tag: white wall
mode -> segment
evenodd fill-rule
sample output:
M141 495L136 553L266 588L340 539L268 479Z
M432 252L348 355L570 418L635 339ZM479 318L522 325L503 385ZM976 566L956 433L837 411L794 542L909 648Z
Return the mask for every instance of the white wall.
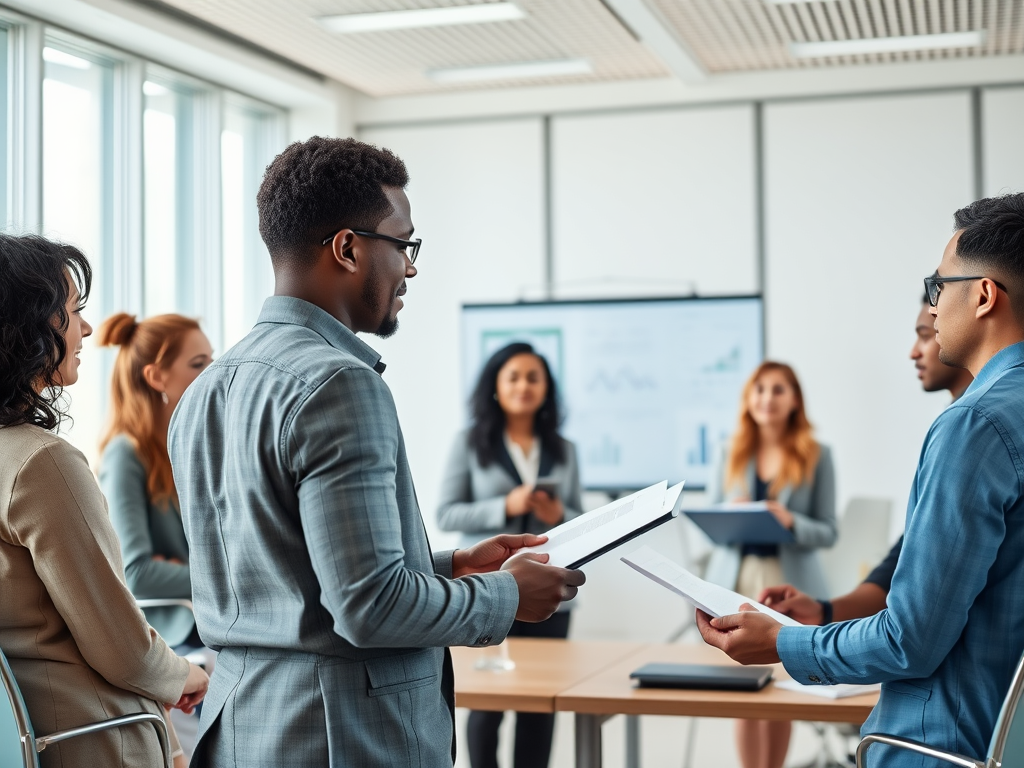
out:
M770 102L764 106L765 272L769 355L793 363L803 378L810 412L822 439L836 451L840 510L850 496L883 496L894 501L893 539L898 534L920 445L929 423L948 401L945 393L923 394L908 356L926 274L934 269L951 232L951 213L973 198L973 152L969 90L919 94ZM625 295L684 292L691 279L702 293L741 293L757 290L753 106L736 105L551 117L553 256L557 295ZM397 336L387 342L370 341L385 353L427 524L436 546L452 541L433 529L444 455L465 414L458 382L458 314L460 302L536 298L544 277L544 176L543 117L486 121L460 121L363 130L361 137L398 151L410 167L414 222L425 243ZM632 583L613 557L587 568L590 582L574 620L576 637L665 637L689 613L671 597ZM987 189L1024 186L1024 167L1018 138L1024 89L992 89L983 94ZM680 526L653 535L668 554L688 555Z
M702 295L756 292L754 120L752 105L553 118L552 124L553 214L556 296L698 293Z
M983 91L983 118L982 131L984 138L983 166L984 170L984 194L995 195L1024 191L1024 100L1024 87L1012 88L994 88Z
M769 355L794 364L803 382L810 415L823 442L831 444L836 454L840 510L851 495L892 498L899 530L922 439L931 420L948 401L946 394L922 395L908 356L923 293L922 278L934 270L952 230L952 211L973 199L971 133L968 92L948 94L832 100L770 105L765 109L767 270L766 299Z
M383 355L388 367L385 378L394 392L425 521L435 548L453 543L456 537L437 533L435 516L444 462L455 434L463 425L465 412L459 374L459 314L461 303L473 301L513 301L522 296L523 287L543 284L543 224L542 121L535 118L506 121L452 124L416 128L380 129L364 132L360 138L396 151L408 165L411 181L408 189L416 235L424 240L416 266L420 273L409 283L398 334L388 340L365 337Z

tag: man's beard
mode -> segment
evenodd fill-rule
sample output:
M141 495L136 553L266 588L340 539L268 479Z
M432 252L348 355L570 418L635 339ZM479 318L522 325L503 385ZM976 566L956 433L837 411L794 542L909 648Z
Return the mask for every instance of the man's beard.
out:
M381 292L381 280L378 268L371 268L370 273L367 277L361 297L362 301L373 309L375 313L380 309L378 305ZM397 332L399 325L397 317L390 317L390 310L394 303L394 296L392 295L383 319L377 329L373 331L374 335L385 339L391 337Z

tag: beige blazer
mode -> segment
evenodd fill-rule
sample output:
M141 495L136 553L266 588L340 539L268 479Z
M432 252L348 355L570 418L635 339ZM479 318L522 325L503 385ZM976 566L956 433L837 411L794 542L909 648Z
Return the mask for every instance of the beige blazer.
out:
M0 647L8 657L38 735L126 714L144 711L162 713L157 703L175 703L183 692L189 663L176 655L146 621L125 583L117 538L107 516L106 503L83 454L63 440L33 425L0 428ZM40 756L42 765L69 768L91 766L156 767L162 763L159 746L153 726L137 725L80 737L48 747Z

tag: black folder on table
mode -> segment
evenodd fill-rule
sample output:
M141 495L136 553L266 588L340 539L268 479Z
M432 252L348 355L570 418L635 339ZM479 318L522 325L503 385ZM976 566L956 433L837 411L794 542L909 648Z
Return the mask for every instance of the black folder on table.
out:
M683 510L684 514L706 533L715 544L727 545L792 543L795 539L792 531L784 528L762 502L746 503L722 504L704 508Z
M668 663L648 663L630 674L631 678L637 680L639 687L648 687L756 691L761 689L771 680L773 672L772 667L747 667L712 665L695 665Z

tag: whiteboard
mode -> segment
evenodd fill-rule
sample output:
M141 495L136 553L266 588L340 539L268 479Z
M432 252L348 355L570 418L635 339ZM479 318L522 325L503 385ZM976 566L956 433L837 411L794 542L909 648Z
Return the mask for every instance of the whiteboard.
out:
M559 388L566 419L561 433L576 444L584 488L614 491L642 488L665 479L671 484L686 480L688 491L706 486L715 454L735 428L743 384L763 358L763 314L761 296L738 297L645 299L463 305L462 312L462 392L467 403L484 364L495 351L514 341L526 341L547 359Z

